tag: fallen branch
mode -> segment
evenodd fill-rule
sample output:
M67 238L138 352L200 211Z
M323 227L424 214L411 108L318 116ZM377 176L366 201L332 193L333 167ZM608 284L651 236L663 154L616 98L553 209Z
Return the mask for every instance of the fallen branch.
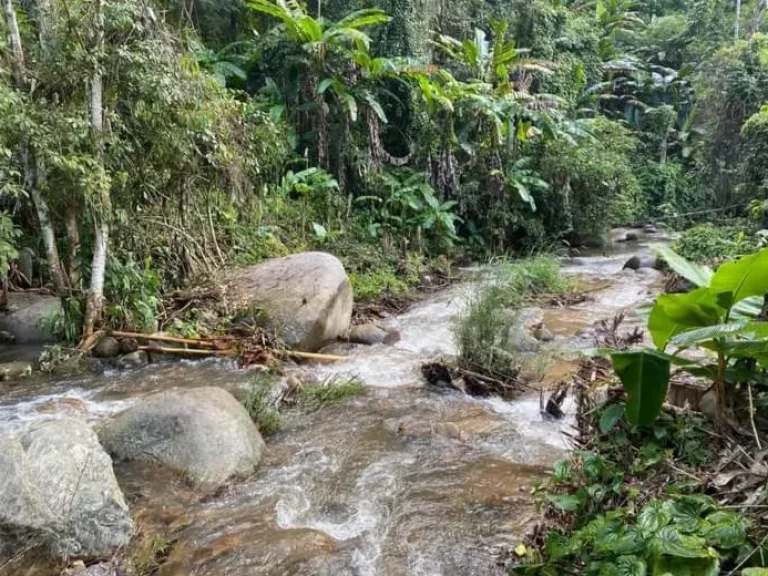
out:
M95 345L101 337L104 331L98 330L86 338L81 341L77 348L80 352L87 352L91 350Z
M349 358L345 356L314 353L291 350L286 350L281 352L283 355L295 358L302 359L315 360L327 362L333 362L346 360Z

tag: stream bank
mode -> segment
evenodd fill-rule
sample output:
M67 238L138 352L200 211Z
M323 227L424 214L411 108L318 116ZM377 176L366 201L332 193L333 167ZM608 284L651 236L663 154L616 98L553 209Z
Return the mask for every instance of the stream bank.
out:
M428 359L455 353L451 327L471 287L459 284L420 303L401 316L388 320L402 335L396 344L353 348L348 361L326 366L301 366L307 377L321 378L353 373L366 383L366 393L349 401L286 421L282 430L269 439L262 465L254 476L212 492L200 491L159 467L133 463L116 465L115 472L140 532L130 555L140 550L143 542L166 542L156 574L289 575L409 576L503 574L506 558L537 518L529 490L569 448L562 434L572 421L552 422L541 417L538 393L526 394L511 402L431 392L423 387L419 366ZM219 386L234 392L249 387L254 374L225 361L185 362L147 367L135 372L117 372L53 382L30 382L27 387L9 389L0 402L0 428L20 430L39 420L72 413L93 423L105 421L150 393L180 387ZM567 373L569 359L562 351L591 346L590 326L621 311L628 311L628 322L639 322L633 310L652 299L660 284L656 276L621 271L626 255L586 256L564 262L564 272L606 285L593 293L591 302L545 311L547 325L556 337L550 349L549 379ZM49 570L19 572L16 565L11 573L54 574Z

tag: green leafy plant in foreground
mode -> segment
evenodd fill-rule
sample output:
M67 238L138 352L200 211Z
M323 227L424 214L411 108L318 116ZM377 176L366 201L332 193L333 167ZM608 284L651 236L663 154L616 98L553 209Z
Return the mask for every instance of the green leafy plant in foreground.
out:
M530 552L532 563L512 569L512 574L535 576L559 576L565 574L584 574L600 576L717 576L724 562L734 563L748 549L747 532L748 524L745 518L736 512L719 508L712 498L701 494L649 500L637 513L631 508L618 508L596 516L581 516L586 521L570 534L555 530L547 535L543 549L547 560L535 558L535 553ZM577 504L575 495L555 500L562 512L572 512L571 508ZM600 483L592 487L595 491L606 490ZM742 574L747 576L751 573L745 570Z
M727 404L727 389L739 383L750 384L762 374L760 368L768 366L768 323L756 320L761 311L765 295L768 291L768 248L723 265L716 272L688 261L667 248L659 248L660 253L677 273L699 287L685 294L663 294L658 297L648 319L648 328L656 350L614 352L612 356L614 367L627 393L626 416L631 423L641 426L650 425L659 414L667 391L671 368L676 365L695 376L711 378L715 390L718 423L722 424ZM707 352L705 358L693 360L682 357L680 353L693 348Z

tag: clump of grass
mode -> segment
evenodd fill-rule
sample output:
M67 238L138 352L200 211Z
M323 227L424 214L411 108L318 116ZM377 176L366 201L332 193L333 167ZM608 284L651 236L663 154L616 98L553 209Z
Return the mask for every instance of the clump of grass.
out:
M281 418L278 410L274 403L271 392L275 379L260 373L255 379L247 393L243 403L246 410L251 418L256 424L261 434L266 436L267 435L273 434L279 430L281 425Z
M518 365L518 344L511 341L510 330L517 320L515 311L531 300L546 294L565 294L570 288L568 282L562 277L557 259L547 255L541 255L532 258L501 264L492 279L471 296L467 305L457 321L455 330L460 364L494 373L509 374L513 371L511 367Z
M539 255L537 256L500 265L494 282L501 293L507 307L515 307L543 295L561 295L567 293L570 288L569 283L561 274L559 261L555 257L548 255Z
M173 548L174 542L164 534L158 534L150 536L146 535L141 535L137 540L130 553L130 557L136 574L140 576L155 574L164 561L165 561Z
M315 410L326 404L331 404L341 402L358 395L363 391L364 387L362 382L357 376L351 377L332 377L320 384L306 384L301 387L298 394L299 398L299 404L304 408L308 410Z

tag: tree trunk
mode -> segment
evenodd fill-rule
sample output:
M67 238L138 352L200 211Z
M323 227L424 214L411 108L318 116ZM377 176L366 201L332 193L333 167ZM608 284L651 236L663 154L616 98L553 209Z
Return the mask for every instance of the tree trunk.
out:
M15 11L12 0L2 0L4 11L9 32L9 41L11 57L12 74L17 87L21 90L25 84L25 73L24 56L18 24Z
M38 155L32 160L29 147L23 143L22 158L27 184L27 191L35 207L39 223L49 269L49 273L57 295L64 296L68 291L62 270L61 262L56 241L55 232L50 216L50 211L48 205L41 192L45 184L45 168Z
M736 12L734 29L735 39L738 40L740 32L741 3L742 4L741 0L736 0Z
M109 237L109 217L111 209L108 187L102 187L95 200L94 221L94 246L91 270L91 281L86 303L86 310L84 320L84 337L91 337L102 310L104 281ZM91 130L95 145L96 155L99 161L103 163L102 152L103 110L103 89L100 57L103 50L104 34L104 24L101 0L95 0L94 7L96 14L95 22L96 38L96 62L91 81Z
M79 264L80 238L77 217L78 209L73 203L66 207L65 216L65 224L67 240L68 256L68 267L69 284L73 290L77 290L81 288L81 278Z
M370 106L365 106L366 121L369 143L369 154L371 166L375 171L380 169L383 161L383 145L381 144L379 118Z

